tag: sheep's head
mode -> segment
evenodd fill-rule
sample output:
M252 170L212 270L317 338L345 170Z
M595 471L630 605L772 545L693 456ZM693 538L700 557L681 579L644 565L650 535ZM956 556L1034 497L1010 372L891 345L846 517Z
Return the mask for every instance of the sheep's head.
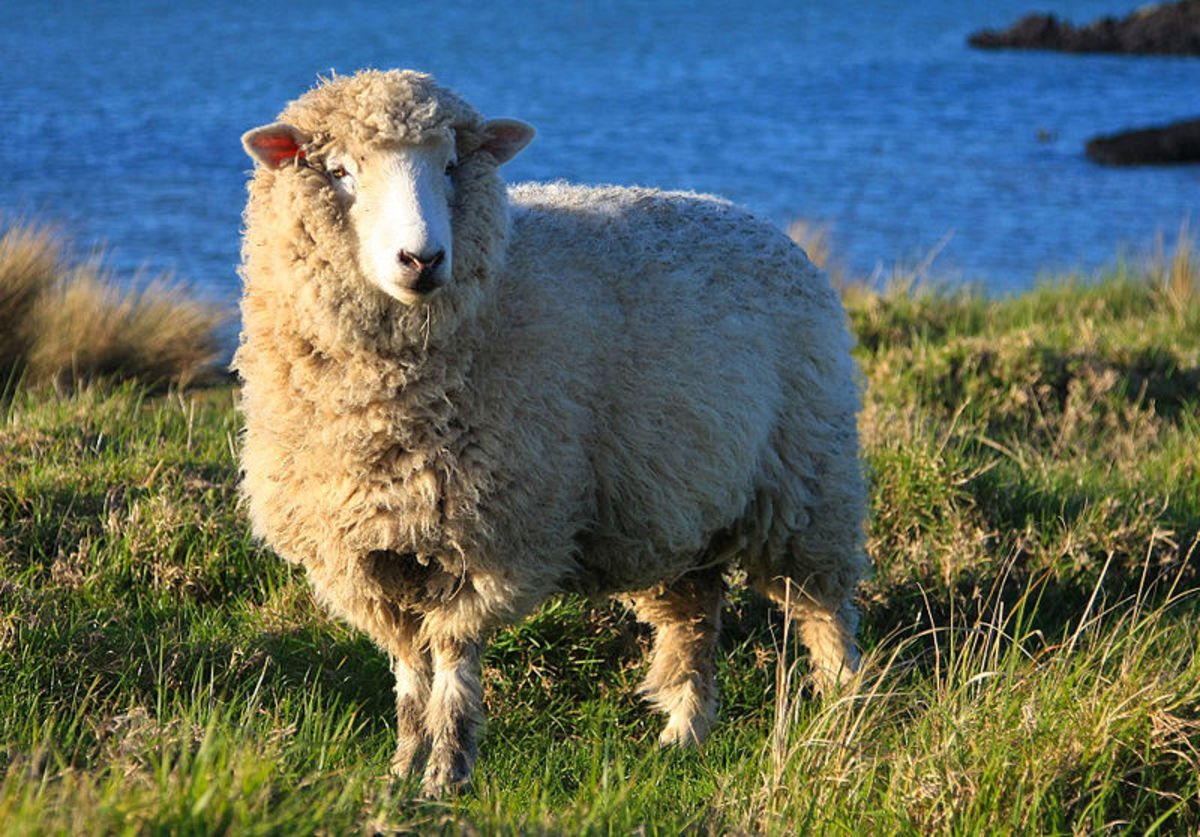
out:
M489 212L485 193L494 192L494 168L510 159L533 138L533 128L514 120L482 120L469 105L422 74L396 71L389 73L366 73L326 83L287 108L280 121L248 132L242 139L247 152L267 168L277 170L290 167L307 176L320 174L319 188L332 192L337 207L354 233L358 269L364 277L385 294L409 306L425 302L455 277L455 241L461 227L470 227L479 211ZM472 190L481 192L480 199L471 199ZM495 225L499 219L486 218L487 225ZM481 237L473 233L465 244Z

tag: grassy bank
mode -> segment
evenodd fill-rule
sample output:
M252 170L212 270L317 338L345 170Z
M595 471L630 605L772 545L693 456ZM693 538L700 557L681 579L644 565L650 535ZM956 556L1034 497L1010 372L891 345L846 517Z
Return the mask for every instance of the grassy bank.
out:
M370 833L375 832L644 833L1188 833L1200 828L1200 630L1195 551L1200 521L1200 281L1186 246L1174 260L1084 283L1064 278L1009 301L895 283L889 291L845 290L868 388L862 422L865 452L874 483L870 551L877 570L862 591L865 670L858 688L825 703L807 700L792 640L759 601L734 595L722 650L722 723L701 754L657 751L658 724L633 697L648 636L618 607L566 598L497 638L486 659L488 723L474 791L453 802L414 802L414 786L385 779L392 746L391 682L386 660L362 638L320 614L301 575L250 541L236 498L234 392L219 388L149 397L137 383L24 388L0 406L0 825L2 833Z

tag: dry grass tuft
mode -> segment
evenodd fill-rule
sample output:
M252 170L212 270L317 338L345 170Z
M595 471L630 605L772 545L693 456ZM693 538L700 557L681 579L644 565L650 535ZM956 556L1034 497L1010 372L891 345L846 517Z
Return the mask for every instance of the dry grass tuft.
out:
M90 267L77 267L43 294L35 314L40 332L29 356L28 376L32 383L49 382L59 386L98 377L113 378L137 377L148 382L188 384L212 369L218 356L214 331L223 318L213 306L188 297L184 292L160 277L133 291L109 273Z
M787 229L787 233L791 239L805 251L809 258L815 265L824 270L828 269L831 263L832 243L829 224L817 223L801 219L791 221Z
M28 385L67 386L95 378L115 379L137 378L151 385L188 385L214 372L220 352L215 332L226 316L217 306L193 299L163 276L144 283L136 275L130 282L93 263L71 264L65 244L48 228L32 224L11 225L0 240L0 322L12 324L0 332L0 371L8 380L20 374Z
M1180 227L1172 253L1169 258L1165 255L1163 239L1159 237L1155 251L1148 261L1146 272L1159 289L1170 306L1177 312L1183 311L1195 301L1200 292L1200 261L1197 261L1196 238L1190 231L1189 225L1185 220Z
M40 296L55 280L61 272L61 247L55 236L46 229L24 224L9 226L0 239L0 324L0 374L6 380L19 371L37 333L31 318Z
M802 248L816 266L827 273L834 287L844 292L851 283L848 273L843 264L834 257L834 246L830 225L826 223L817 223L797 218L789 224L786 231L791 240Z

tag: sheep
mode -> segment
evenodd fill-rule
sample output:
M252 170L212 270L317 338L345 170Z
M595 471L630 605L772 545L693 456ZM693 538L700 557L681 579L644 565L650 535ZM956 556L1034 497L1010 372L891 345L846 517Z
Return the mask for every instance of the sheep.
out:
M716 712L715 657L727 570L786 609L806 645L820 689L844 682L857 667L855 588L864 570L865 488L857 442L858 383L843 308L825 276L776 227L719 198L685 192L548 183L506 187L497 171L533 138L534 128L513 119L487 120L456 94L416 71L369 71L325 80L286 107L276 122L245 133L243 147L257 162L244 215L242 333L233 363L242 380L242 490L253 532L285 559L303 566L318 600L385 650L395 673L397 747L391 770L399 777L422 771L422 793L434 796L468 785L483 717L480 655L489 632L524 618L549 597L566 592L624 600L655 632L642 694L667 717L661 743L698 747L710 731Z

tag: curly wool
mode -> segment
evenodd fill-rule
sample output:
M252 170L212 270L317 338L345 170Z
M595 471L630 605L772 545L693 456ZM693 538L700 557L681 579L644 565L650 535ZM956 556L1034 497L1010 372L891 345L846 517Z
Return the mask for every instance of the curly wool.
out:
M454 282L429 307L410 309L373 288L358 269L353 239L318 170L258 170L246 214L244 336L235 363L245 382L246 490L256 531L291 560L304 564L335 607L354 622L357 608L386 611L390 597L360 564L370 552L413 553L496 593L468 627L517 617L554 590L633 591L686 571L716 534L735 529L738 550L757 555L764 575L785 574L789 534L835 529L832 566L810 566L801 577L832 572L842 586L852 585L861 571L862 482L857 463L849 341L836 295L786 237L723 201L686 194L554 184L513 189L518 238L502 253L508 223L496 168L466 152L456 188ZM430 131L454 129L465 148L478 147L479 114L420 73L370 73L322 86L290 105L280 116L316 136L310 158L327 146L418 141ZM495 290L486 309L475 299L495 272ZM761 369L764 381L739 381L747 369Z

